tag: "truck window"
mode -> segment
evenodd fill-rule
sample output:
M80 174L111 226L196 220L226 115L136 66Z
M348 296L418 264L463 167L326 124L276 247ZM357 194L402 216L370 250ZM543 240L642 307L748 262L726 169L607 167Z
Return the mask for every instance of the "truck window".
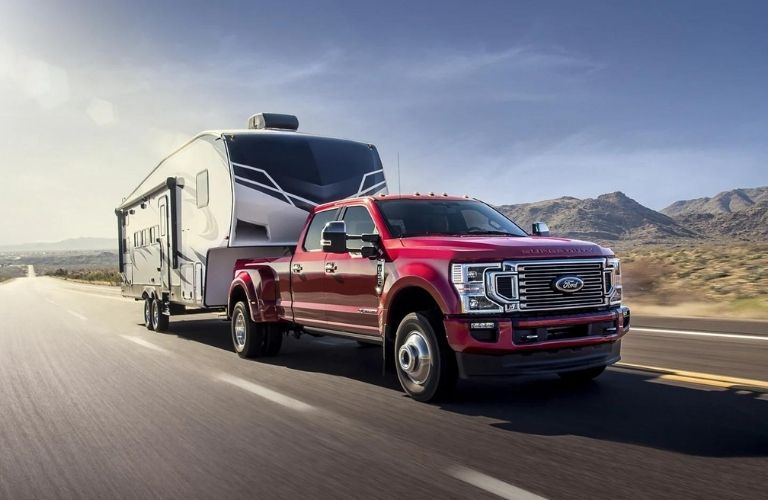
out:
M315 214L310 224L304 241L303 248L306 251L321 250L321 234L324 227L327 223L335 220L338 211L336 209L332 209L321 212Z
M202 208L208 206L209 202L209 187L208 170L205 170L197 174L196 179L196 202L197 208Z
M375 225L367 209L362 206L352 206L347 208L342 219L346 225L348 235L354 235L358 236L364 234L371 234L376 232ZM349 240L347 244L348 249L353 250L358 250L363 247L363 242L359 240Z

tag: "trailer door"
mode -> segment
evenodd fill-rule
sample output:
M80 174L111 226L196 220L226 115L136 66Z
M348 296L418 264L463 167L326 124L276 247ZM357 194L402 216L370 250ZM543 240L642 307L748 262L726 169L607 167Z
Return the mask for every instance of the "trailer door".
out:
M162 196L158 202L160 219L159 224L160 260L160 272L162 288L163 291L170 291L170 268L171 248L168 228L170 227L169 223L168 196Z

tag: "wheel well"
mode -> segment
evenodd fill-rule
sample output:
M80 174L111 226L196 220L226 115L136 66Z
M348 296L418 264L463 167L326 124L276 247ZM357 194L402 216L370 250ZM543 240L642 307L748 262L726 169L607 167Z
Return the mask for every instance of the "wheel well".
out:
M386 323L388 327L387 337L393 341L396 331L400 323L408 313L426 311L432 312L436 316L440 315L440 310L439 306L429 292L422 288L416 287L408 287L398 292L391 304L388 310L388 315Z
M248 304L248 298L246 293L242 286L236 286L232 291L230 295L229 300L227 312L228 317L231 317L234 307L238 302L242 301Z

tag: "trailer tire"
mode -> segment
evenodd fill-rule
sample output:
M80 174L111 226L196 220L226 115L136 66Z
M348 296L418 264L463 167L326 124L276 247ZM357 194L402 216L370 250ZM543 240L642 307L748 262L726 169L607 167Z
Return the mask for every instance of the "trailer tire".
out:
M233 309L231 324L231 331L234 349L240 358L251 358L264 356L266 348L266 325L253 322L250 317L246 303L241 301L236 304Z
M396 332L394 355L397 375L402 387L411 398L421 402L429 402L447 398L455 388L458 373L455 355L444 339L438 336L442 331L437 321L431 321L427 313L410 313L403 318Z
M149 297L144 299L144 321L145 327L149 330L153 330L152 316L153 314L152 309L153 299Z
M153 330L159 333L167 331L169 326L169 315L167 315L162 312L163 304L159 299L155 298L152 302L151 313L152 311L152 330Z

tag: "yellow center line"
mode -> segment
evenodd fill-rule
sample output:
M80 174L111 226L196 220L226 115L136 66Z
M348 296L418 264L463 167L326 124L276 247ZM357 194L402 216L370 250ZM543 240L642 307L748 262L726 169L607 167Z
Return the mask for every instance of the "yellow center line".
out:
M768 390L768 381L724 376L724 375L713 374L681 370L619 362L615 366L621 368L637 370L647 372L651 372L659 374L661 379L673 381L677 381L729 388L740 387L750 387Z

